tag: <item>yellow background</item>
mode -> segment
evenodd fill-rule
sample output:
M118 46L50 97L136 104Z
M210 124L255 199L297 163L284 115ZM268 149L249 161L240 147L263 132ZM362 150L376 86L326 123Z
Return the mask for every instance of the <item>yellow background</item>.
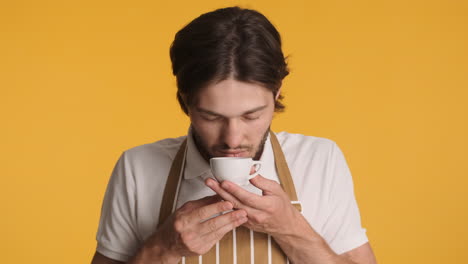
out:
M287 111L275 118L273 129L279 131L284 130L333 139L343 149L354 177L356 193L364 225L380 263L468 263L467 148L468 122L468 3L462 0L416 1L399 0L395 1L207 1L0 1L0 100L1 192L0 243L2 263L89 263L95 249L95 237L103 195L112 169L121 152L134 146L187 133L188 124L175 99L175 81L171 73L168 49L176 31L200 14L221 7L237 4L262 11L277 26L283 37L285 54L289 55L291 72L283 86Z

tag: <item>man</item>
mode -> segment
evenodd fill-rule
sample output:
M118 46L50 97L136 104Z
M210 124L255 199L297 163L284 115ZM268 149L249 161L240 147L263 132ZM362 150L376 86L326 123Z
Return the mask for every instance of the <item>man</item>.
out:
M269 133L274 112L283 110L280 91L283 78L289 74L281 48L280 35L267 19L256 11L232 7L213 11L197 18L177 33L171 48L170 53L178 88L177 97L183 110L190 117L191 125L187 137L163 140L131 149L123 153L114 170L105 195L97 237L98 247L92 263L205 263L232 263L236 260L240 263L257 262L263 256L266 263L276 262L284 254L290 263L376 263L375 259L361 223L358 208L354 197L352 179L342 153L332 140L287 133ZM220 183L213 179L208 162L211 157L248 157L263 160L262 174L250 180L250 185L244 188L227 181ZM261 252L262 242L268 250Z

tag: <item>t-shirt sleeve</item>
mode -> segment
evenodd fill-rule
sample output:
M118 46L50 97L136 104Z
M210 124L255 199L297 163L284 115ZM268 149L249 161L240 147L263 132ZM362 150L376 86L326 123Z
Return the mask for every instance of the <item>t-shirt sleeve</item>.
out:
M98 229L96 237L97 241L97 251L103 255L114 260L126 262L135 254L139 244L136 221L135 198L135 183L131 167L124 151L115 166L108 184L104 197Z
M338 254L344 253L360 246L367 242L366 230L361 225L361 221L358 206L355 198L352 177L344 156L340 148L334 142L330 154L328 174L327 177L330 181L329 190L329 200L327 214L327 220L323 230L324 237L332 249Z

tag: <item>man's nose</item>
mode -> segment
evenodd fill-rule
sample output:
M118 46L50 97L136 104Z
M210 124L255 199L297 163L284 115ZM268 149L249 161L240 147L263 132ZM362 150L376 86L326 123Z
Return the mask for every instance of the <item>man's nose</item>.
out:
M242 142L242 126L239 121L240 120L232 119L228 119L225 124L224 126L223 133L223 140L226 145L231 149L234 149L240 146Z

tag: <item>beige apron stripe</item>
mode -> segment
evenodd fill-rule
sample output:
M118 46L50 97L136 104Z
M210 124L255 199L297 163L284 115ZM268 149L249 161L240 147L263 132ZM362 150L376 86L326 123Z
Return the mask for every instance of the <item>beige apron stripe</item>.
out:
M202 256L202 262L199 263L212 263L212 264L216 263L217 256L216 255L216 246L213 246L209 251Z
M277 243L274 239L271 239L272 255L272 264L285 264L287 260L286 261L286 256Z
M236 247L237 257L237 263L243 264L247 264L250 263L251 259L250 240L250 230L245 227L241 226L237 228L236 229L236 241L240 242L242 243L237 243Z
M182 257L181 263L184 264L185 264L185 257Z
M220 263L223 264L229 264L227 263L233 264L233 232L229 232L225 234L225 235L220 241L220 246L219 244L220 250Z
M255 264L267 264L268 262L268 243L267 234L258 232L254 232L254 243L255 253L254 258Z
M191 256L189 257L185 257L185 264L199 264L199 256Z
M202 257L203 256L199 255L199 264L202 264Z

